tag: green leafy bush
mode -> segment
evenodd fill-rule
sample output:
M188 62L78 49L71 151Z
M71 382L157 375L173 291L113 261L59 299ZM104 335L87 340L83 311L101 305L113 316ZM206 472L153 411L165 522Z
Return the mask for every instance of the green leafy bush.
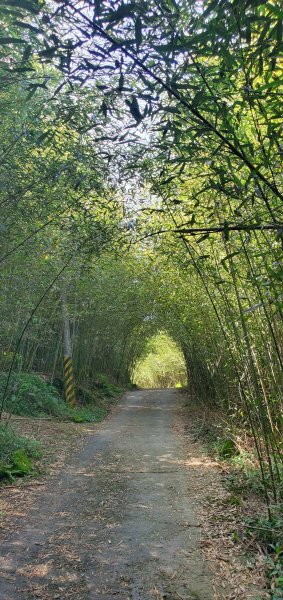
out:
M234 457L229 461L233 469L229 474L226 479L229 489L234 492L239 493L243 495L248 496L252 493L264 498L266 493L265 487L262 481L260 469L256 462L256 457L250 453L242 453L238 455L240 456ZM283 498L282 480L283 474L283 468L277 464L277 469L279 474L280 482L276 481L278 497L279 500ZM272 493L273 482L268 471L265 474L265 482L268 492Z
M114 397L122 393L122 389L116 385L112 383L106 375L100 373L95 376L94 382L94 386L101 391L104 396L109 397Z
M283 596L283 505L278 504L270 506L271 516L262 515L247 519L246 522L248 534L259 542L263 549L267 554L266 559L272 592L271 600L282 600Z
M11 461L13 466L18 472L18 474L27 474L31 471L32 467L32 462L30 458L24 450L18 449L13 454L11 458Z
M264 515L255 516L246 520L247 531L261 543L264 548L267 548L272 555L276 549L280 548L279 556L282 558L283 548L283 505L278 504L270 507L271 517Z
M55 387L45 381L45 379L39 375L26 373L12 373L9 384L7 396L5 404L5 410L17 415L36 416L52 415L59 416L64 408L64 404L61 399ZM4 394L7 378L7 373L0 373L0 394Z
M225 438L218 438L217 441L212 444L213 449L217 456L222 459L226 459L231 458L239 453L239 451L233 439L229 437Z
M5 407L6 411L17 415L34 417L47 416L52 416L73 421L78 423L89 422L97 422L103 419L107 412L107 403L122 393L122 389L110 382L105 375L99 374L95 380L93 390L87 390L79 388L77 395L80 406L73 408L67 405L65 401L60 395L56 387L52 385L41 376L36 374L22 373L12 373L9 384L8 392ZM7 378L6 372L0 375L0 394L4 394Z
M11 427L5 424L0 424L0 479L8 479L9 481L13 481L15 477L27 475L32 471L33 465L33 460L40 457L42 453L39 442L17 434Z

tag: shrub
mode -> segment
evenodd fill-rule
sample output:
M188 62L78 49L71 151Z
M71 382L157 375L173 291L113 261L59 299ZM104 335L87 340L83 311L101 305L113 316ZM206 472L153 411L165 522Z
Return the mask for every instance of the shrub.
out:
M256 539L266 553L266 559L272 592L271 600L282 600L283 596L283 505L278 504L270 507L271 516L259 515L246 520L247 531L252 538Z
M33 459L39 458L42 454L39 442L17 434L11 427L5 424L0 424L0 478L13 481L15 477L27 475L32 471L33 465Z
M233 439L228 437L226 438L218 438L218 440L212 444L213 448L213 449L219 458L223 459L227 459L232 457L238 454L240 452L239 451Z
M12 373L9 384L5 406L5 410L17 415L35 416L54 415L60 415L63 403L58 394L56 388L47 382L39 375L26 373ZM7 378L7 373L0 373L0 393L3 394L5 389Z
M109 381L108 377L105 375L100 373L95 375L94 384L97 389L101 390L102 394L107 397L114 397L118 395L122 392L122 389L120 388L116 385Z
M110 400L118 396L122 391L119 387L111 383L105 375L98 375L94 383L94 387L91 391L80 387L77 391L77 398L81 406L73 408L67 405L65 401L60 395L57 389L41 376L36 374L22 373L12 373L9 384L8 392L5 407L6 411L16 415L35 417L46 416L53 416L73 421L78 423L87 422L97 422L103 419L107 412L107 405ZM7 379L7 374L3 372L0 376L0 395L4 392Z

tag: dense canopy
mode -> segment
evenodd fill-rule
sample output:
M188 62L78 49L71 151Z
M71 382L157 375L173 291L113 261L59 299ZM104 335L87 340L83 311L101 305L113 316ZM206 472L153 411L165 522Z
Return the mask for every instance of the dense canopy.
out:
M29 371L62 377L62 297L70 321L76 385L90 387L97 373L106 373L116 382L127 384L151 347L150 340L160 334L164 346L167 334L184 357L190 390L208 403L226 407L231 424L243 422L253 437L265 484L269 480L276 501L280 476L280 432L282 428L282 246L283 222L282 141L282 8L279 0L210 0L144 0L131 2L111 0L0 0L1 27L0 44L1 188L1 372ZM7 385L3 397L4 408L8 390Z

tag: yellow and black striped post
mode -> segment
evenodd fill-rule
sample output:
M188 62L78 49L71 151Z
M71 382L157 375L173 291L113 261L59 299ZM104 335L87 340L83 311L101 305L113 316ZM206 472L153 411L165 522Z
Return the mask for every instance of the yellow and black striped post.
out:
M75 388L74 383L73 366L72 361L72 357L68 355L64 355L64 368L65 390L65 397L67 404L73 407L76 405Z

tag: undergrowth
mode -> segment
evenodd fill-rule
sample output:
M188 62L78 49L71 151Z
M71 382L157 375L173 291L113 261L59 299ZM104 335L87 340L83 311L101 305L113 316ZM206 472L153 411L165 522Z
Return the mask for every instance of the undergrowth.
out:
M98 422L102 420L106 415L108 411L105 407L98 407L86 408L82 407L80 408L68 408L66 413L72 421L77 423L92 422Z
M194 434L194 440L201 439L212 456L222 463L223 467L225 484L231 494L229 503L242 507L242 532L235 532L235 542L243 537L245 543L249 547L260 548L265 555L268 575L270 582L271 600L283 600L283 489L282 485L283 477L283 466L273 464L276 475L276 487L278 502L274 504L270 504L268 513L265 504L266 492L262 480L261 472L249 432L240 424L232 430L227 423L224 415L217 407L214 411L207 411L205 405L198 404L195 399L187 398L186 404L196 423ZM267 468L265 475L267 493L272 499L272 482ZM256 501L252 503L254 514L250 511L251 497Z
M5 411L17 415L31 417L43 417L50 416L70 420L76 422L97 422L103 419L108 412L109 404L114 399L122 393L122 389L112 383L103 375L97 375L91 390L80 387L77 391L78 406L74 408L68 406L62 397L62 383L60 379L57 387L49 383L46 379L39 375L21 372L22 373L12 373L10 380L5 403ZM5 389L7 378L7 373L0 373L0 394L3 395Z
M244 518L244 525L249 545L255 545L260 546L266 557L266 562L271 591L271 600L283 600L283 504L279 502L282 497L282 485L278 480L277 485L278 503L269 506L269 512L261 508L255 515ZM229 472L225 478L228 489L239 498L245 500L248 504L251 495L255 496L264 501L265 496L265 488L262 481L261 472L254 452L247 450L233 440L232 436L228 438L224 436L211 444L210 448L214 450L215 455L229 466ZM271 497L272 485L268 471L265 475L267 491ZM283 469L276 466L281 472L278 479L283 481Z
M266 562L272 595L271 600L282 600L283 596L283 504L270 505L271 516L264 514L258 514L245 519L246 530L248 536L252 542L256 541L260 545L266 556Z
M60 416L64 410L64 404L55 387L50 384L42 377L38 375L20 372L11 374L4 407L5 411L16 415L36 417L49 415ZM0 373L0 392L2 397L5 389L7 378L7 373Z
M0 479L5 479L9 481L14 481L15 477L29 475L33 469L33 461L42 455L40 444L38 441L19 435L7 424L0 424Z

